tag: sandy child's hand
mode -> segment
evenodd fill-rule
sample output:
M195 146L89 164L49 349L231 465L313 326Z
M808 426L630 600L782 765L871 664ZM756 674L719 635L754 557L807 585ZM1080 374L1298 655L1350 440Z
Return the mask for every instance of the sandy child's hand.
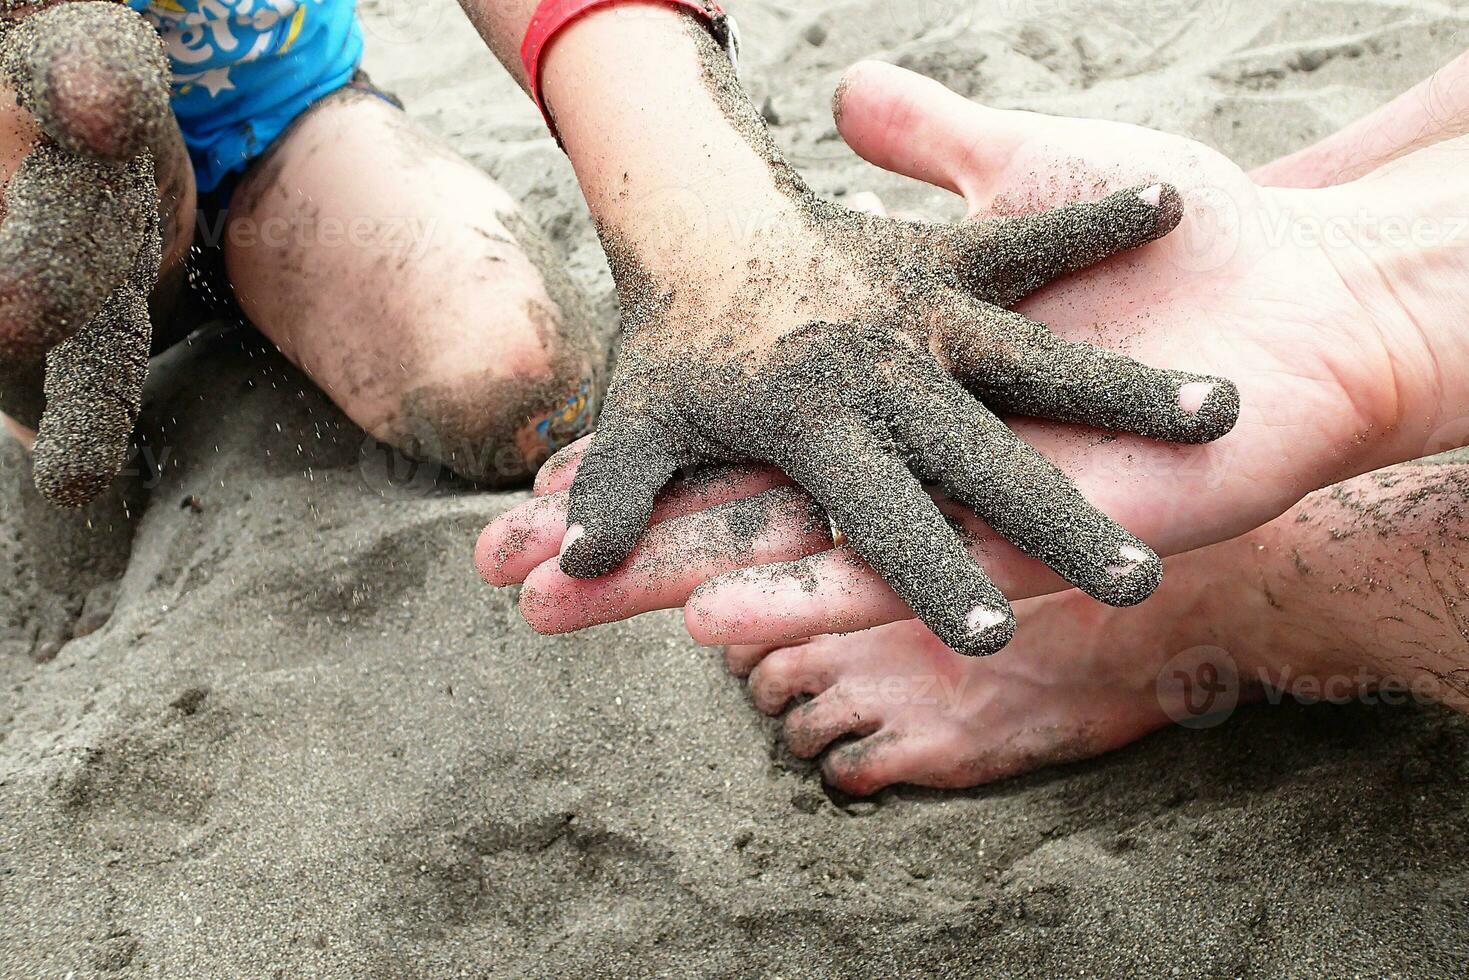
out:
M50 4L0 2L0 71L37 133L37 144L6 185L0 232L0 409L39 431L34 453L35 480L42 493L58 505L79 506L99 495L120 471L140 406L151 340L147 302L160 265L160 226L153 156L149 149L169 121L167 67L157 35L137 14L111 1Z
M586 580L609 574L623 564L646 529L656 496L678 470L711 462L762 461L778 467L810 493L861 556L946 643L967 654L993 653L1014 635L1009 605L922 486L927 481L979 513L998 534L1093 596L1112 605L1134 605L1157 588L1162 564L1145 544L1090 505L1061 471L1016 436L994 413L1019 413L1193 444L1215 440L1232 429L1239 411L1238 390L1222 378L1152 368L1095 346L1065 340L1008 307L1058 278L1164 236L1176 226L1183 210L1176 191L1164 184L1137 185L1098 200L1023 217L943 225L901 221L845 210L818 199L777 163L784 193L747 236L684 233L675 256L664 234L643 231L637 219L604 236L623 308L624 340L601 425L570 492L570 526L560 555L563 572Z

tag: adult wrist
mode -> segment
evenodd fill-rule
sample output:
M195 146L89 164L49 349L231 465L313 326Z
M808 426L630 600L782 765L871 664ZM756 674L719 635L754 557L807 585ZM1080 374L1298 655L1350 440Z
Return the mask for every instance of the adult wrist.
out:
M1461 300L1469 289L1469 192L1469 182L1453 179L1437 168L1422 173L1411 158L1331 193L1347 196L1350 202L1351 249L1357 261L1341 266L1343 278L1360 300L1365 319L1380 338L1391 365L1397 408L1396 424L1385 431L1373 463L1373 469L1469 445L1469 332L1462 328Z

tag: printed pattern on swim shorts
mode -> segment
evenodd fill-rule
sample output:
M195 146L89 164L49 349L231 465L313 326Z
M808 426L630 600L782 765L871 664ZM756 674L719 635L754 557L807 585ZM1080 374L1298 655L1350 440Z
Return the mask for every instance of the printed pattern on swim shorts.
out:
M172 69L173 107L193 160L200 191L207 194L258 157L310 105L347 84L359 66L364 43L353 0L126 0L154 26L163 38Z

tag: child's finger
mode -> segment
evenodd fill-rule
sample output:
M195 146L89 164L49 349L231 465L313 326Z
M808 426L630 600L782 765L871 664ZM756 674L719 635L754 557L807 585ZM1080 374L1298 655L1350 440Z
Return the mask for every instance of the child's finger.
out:
M831 547L830 530L825 515L807 495L794 488L779 488L760 495L677 517L650 528L626 562L609 575L591 581L567 576L555 560L547 560L528 575L521 597L521 611L532 627L543 634L558 634L625 619L649 611L680 607L695 588L709 576L741 567L787 560Z
M951 232L961 252L963 275L978 287L984 300L1003 307L1011 307L1048 283L1163 237L1178 226L1184 211L1179 193L1169 184L1124 189L1092 203L1075 203L1024 217L965 223Z
M130 284L116 289L96 317L71 338L54 348L48 356L45 383L46 402L33 452L35 485L44 497L61 507L82 507L103 493L122 469L141 404L151 342L151 328L146 294Z
M157 197L151 157L145 153L122 170L44 143L23 162L6 190L6 213L0 225L0 357L16 363L35 362L49 349L72 335L97 314L116 287L131 274L148 230L157 220Z
M76 334L48 351L45 372L45 406L33 451L35 485L44 497L60 507L82 507L103 493L122 468L141 407L152 342L149 296L156 282L161 259L161 235L156 203L153 197L154 177L151 154L145 153L130 165L124 179L133 178L130 190L146 224L133 242L135 252L126 281L113 290L97 313Z
M560 550L560 567L575 578L590 579L609 574L625 562L648 527L656 499L686 460L683 450L660 423L629 411L617 424L605 425L597 431L568 492L569 526Z

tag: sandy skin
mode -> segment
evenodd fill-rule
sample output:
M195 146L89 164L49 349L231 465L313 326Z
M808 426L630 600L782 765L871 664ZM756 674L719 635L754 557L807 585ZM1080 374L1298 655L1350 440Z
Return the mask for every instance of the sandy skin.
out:
M1022 216L945 227L863 214L819 200L785 162L706 31L690 23L710 97L767 170L772 213L745 246L750 257L733 277L711 260L710 269L669 272L644 260L646 246L608 226L603 235L621 301L624 333L606 411L570 493L570 519L560 566L570 576L590 580L613 572L633 550L661 487L680 469L716 461L762 461L779 467L816 498L871 567L950 647L972 655L994 652L1014 635L1008 604L919 485L926 479L981 514L1000 535L1102 602L1131 606L1156 588L1160 563L1146 545L1089 504L1059 469L1016 437L994 413L1018 413L1190 443L1210 442L1230 431L1239 413L1238 391L1225 378L1155 369L1108 350L1059 338L1040 323L1006 309L1053 280L1166 236L1182 217L1182 201L1169 185L1142 182L1093 201Z
M159 39L138 16L116 4L88 2L52 6L14 20L15 3L0 12L0 69L22 108L34 118L38 143L8 179L0 241L4 279L0 286L0 407L40 431L34 447L35 483L43 495L58 505L78 508L101 494L122 467L141 403L151 338L148 300L157 281L163 245L158 196L158 161L169 157L166 67ZM44 374L44 401L36 391Z
M54 502L77 507L101 493L121 466L139 409L153 325L161 348L196 324L200 312L179 304L185 255L194 242L220 246L232 289L248 319L326 390L355 423L399 453L439 464L487 486L526 483L545 457L586 431L599 403L604 373L584 299L560 269L561 259L496 183L383 100L352 89L327 98L302 117L246 175L227 214L196 221L194 184L182 138L168 110L158 35L141 18L114 3L68 3L31 13L7 33L5 66L19 105L6 108L0 142L9 207L0 244L12 256L0 294L0 400L9 433L35 449L35 481ZM139 66L147 67L158 86L143 86ZM86 43L63 45L67 29ZM128 53L145 45L153 59Z
M1237 536L1276 518L1311 490L1423 454L1469 396L1453 376L1439 378L1435 365L1464 357L1454 330L1425 334L1422 326L1455 322L1430 291L1408 290L1416 310L1375 289L1384 276L1411 276L1414 261L1453 280L1452 250L1393 257L1370 248L1340 251L1268 239L1260 232L1283 221L1332 221L1391 200L1395 211L1433 213L1446 182L1431 178L1453 146L1420 151L1364 181L1326 193L1263 189L1228 160L1192 141L1117 124L988 110L901 69L869 63L854 69L845 88L844 136L868 160L963 193L977 214L1021 198L1038 207L1076 183L1131 182L1146 165L1184 191L1238 207L1240 233L1219 258L1201 269L1195 249L1211 242L1212 208L1186 216L1178 234L1043 292L1023 307L1067 336L1107 339L1156 364L1198 355L1242 383L1243 415L1238 431L1211 446L1183 450L1140 439L1016 419L1015 429L1072 477L1085 496L1163 554L1174 554ZM562 574L552 561L565 521L565 497L507 515L485 532L480 544L481 571L493 585L525 580L534 587L521 606L534 627L556 633L607 621L604 609L581 598L623 588L615 619L647 609L683 607L691 634L703 643L776 642L876 626L912 616L903 601L850 549L816 548L799 532L787 537L783 562L731 573L727 565L700 567L670 528L627 566L650 562L687 565L678 583L645 592L616 572L593 589ZM1013 549L963 507L948 512L970 534L970 547L1005 593L1019 598L1054 591L1064 584L1042 566ZM578 462L575 449L544 470L538 487L551 498L566 489ZM764 474L752 478L751 493L766 487ZM686 527L703 529L702 518L689 514ZM773 533L766 554L782 551ZM904 148L930 147L921 159Z
M786 717L785 736L794 755L821 757L828 782L858 796L901 782L943 787L969 786L1115 749L1167 724L1217 723L1208 714L1250 699L1296 695L1309 699L1431 699L1464 710L1463 580L1462 466L1399 466L1312 495L1278 520L1243 538L1170 560L1164 585L1150 602L1125 614L1102 609L1074 592L1020 603L1021 639L1000 657L975 663L956 656L917 621L900 622L849 635L728 648L731 671L748 678L756 708L774 715L801 699ZM823 568L847 574L826 592L810 566L786 594L813 611L767 606L763 618L777 630L837 615L828 606L863 602L861 563L827 557ZM682 535L718 533L696 496L679 490L663 500L658 539L628 565L631 572L671 561ZM576 603L542 568L529 579L539 586L526 613L535 621L578 616ZM643 599L673 599L675 588L628 578L619 601L587 612L630 614ZM556 510L554 487L565 486L570 458L544 472L541 514ZM1263 174L1274 182L1308 184L1294 166L1320 164L1310 151ZM481 565L517 571L520 554L481 551ZM719 482L721 499L738 500L740 475L728 473ZM745 475L755 493L779 477L755 470ZM825 546L793 536L790 553L819 553ZM686 565L679 587L700 581ZM763 543L767 553L781 550L774 533Z
M774 716L798 699L785 718L784 738L793 755L821 759L823 775L832 786L861 797L898 782L944 788L967 787L1111 751L1171 723L1200 727L1222 723L1235 706L1265 697L1398 704L1417 698L1469 711L1469 594L1462 501L1469 486L1469 466L1403 464L1312 495L1278 520L1242 538L1168 560L1164 583L1153 599L1132 611L1107 610L1072 592L1020 603L1021 640L997 657L975 662L953 654L916 620L783 646L734 646L725 652L731 671L747 678L755 708Z

